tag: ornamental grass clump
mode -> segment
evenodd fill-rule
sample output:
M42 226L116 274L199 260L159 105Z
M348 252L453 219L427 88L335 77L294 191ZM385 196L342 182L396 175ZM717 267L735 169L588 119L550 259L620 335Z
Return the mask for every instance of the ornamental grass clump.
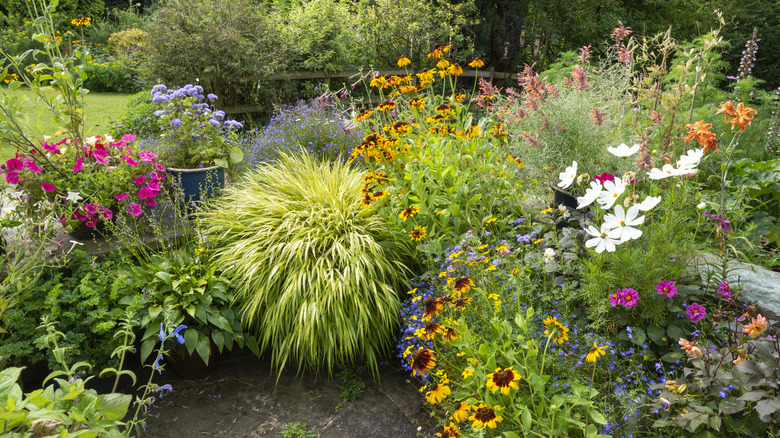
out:
M289 362L295 362L299 371L326 367L330 371L335 367L362 360L376 372L380 356L391 347L401 302L394 287L403 281L406 269L402 260L410 251L404 241L386 245L391 239L384 221L369 211L360 208L359 200L363 182L361 173L340 162L320 163L305 154L301 155L282 155L275 164L263 164L257 171L247 174L239 184L225 189L223 193L200 218L201 228L217 249L214 263L233 281L244 324L257 334L263 351L270 351L273 363L280 373Z

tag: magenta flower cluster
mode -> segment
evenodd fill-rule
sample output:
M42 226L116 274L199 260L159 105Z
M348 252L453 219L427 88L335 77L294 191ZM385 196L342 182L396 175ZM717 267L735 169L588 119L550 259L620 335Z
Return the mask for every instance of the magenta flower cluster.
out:
M698 303L694 302L686 307L686 313L689 319L694 323L703 320L706 315L706 308Z
M665 280L660 282L656 287L656 289L659 295L665 295L670 298L674 297L677 291L677 289L674 282Z
M638 301L638 292L631 288L626 288L622 289L617 289L615 293L610 294L609 299L611 306L614 307L620 305L627 308L631 308L636 306Z

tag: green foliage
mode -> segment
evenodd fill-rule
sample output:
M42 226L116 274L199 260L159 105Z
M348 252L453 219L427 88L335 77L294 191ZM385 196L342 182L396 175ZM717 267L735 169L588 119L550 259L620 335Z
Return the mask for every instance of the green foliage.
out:
M159 128L156 118L152 117L153 112L160 107L152 102L152 94L148 91L142 91L133 95L128 102L123 112L115 119L110 122L111 130L111 135L115 138L121 138L122 135L132 133L138 137L143 139L159 135Z
M141 361L145 362L157 344L161 326L187 326L184 336L184 346L189 354L198 353L205 363L209 363L213 343L221 353L226 348L229 352L235 344L240 348L249 347L255 354L259 354L257 342L253 336L243 333L240 321L231 306L230 281L216 273L216 267L210 263L204 249L186 246L178 250L165 252L162 256L152 255L140 260L140 266L132 268L126 285L132 293L124 298L123 302L139 305L144 310L140 316L141 340Z
M285 424L281 427L281 431L280 433L283 438L318 438L318 435L314 432L307 429L305 422L293 422Z
M77 436L67 431L77 431L78 436L99 436L109 438L119 438L126 436L119 430L132 399L131 395L114 393L108 394L99 394L94 390L85 388L86 381L81 379L68 380L56 377L51 385L24 395L17 381L21 375L22 368L11 367L0 371L0 399L7 401L0 409L3 420L2 432L4 436L14 437L39 436Z
M95 19L103 16L105 5L103 0L57 0L56 11L62 22L69 22L78 15L81 15ZM28 0L0 0L0 8L5 9L7 13L12 14L26 16L30 7Z
M765 236L776 245L780 247L780 218L780 160L761 161L757 162L747 159L739 159L732 164L732 177L729 184L733 187L747 189L747 193L751 200L752 209L750 222L756 226L754 233L760 236Z
M117 276L123 264L116 258L110 258L100 262L80 250L75 250L66 264L61 267L45 267L38 282L29 283L15 298L16 305L5 312L3 324L9 334L0 349L0 356L9 357L11 364L21 364L28 360L32 362L47 360L54 369L55 360L44 348L45 336L36 330L41 318L49 317L57 320L60 329L68 334L65 358L69 361L88 361L101 368L115 363L110 354L122 342L113 336L118 321L124 312L119 303L121 282Z
M359 400L362 397L365 384L360 377L354 370L346 369L340 373L339 376L343 383L341 388L340 395L341 399L345 402L350 402Z
M165 3L154 15L146 31L154 37L154 44L150 46L144 72L149 81L178 85L201 83L207 91L220 95L222 105L246 104L244 95L251 95L251 83L243 80L250 76L258 76L274 72L284 60L280 53L284 46L279 33L279 24L275 23L267 8L248 0L227 1L223 0L174 0Z
M354 64L353 58L358 51L356 46L358 38L357 29L352 24L354 18L346 4L335 0L312 0L292 8L287 16L283 27L284 37L290 52L286 67L290 71L308 70L319 71L336 71L344 69Z
M87 74L87 79L84 83L84 87L91 91L98 92L132 93L142 88L135 74L121 63L116 61L109 61L105 62L88 64L83 71Z
M280 372L290 362L294 362L300 372L308 368L332 367L363 361L373 372L377 371L379 357L388 350L397 321L399 298L396 291L405 274L403 262L408 246L401 242L393 242L382 219L359 207L362 174L341 163L318 163L306 155L284 156L274 164L265 164L249 174L234 187L227 187L202 216L200 222L203 232L215 246L216 264L234 285L243 320L261 339L262 351L271 351L273 364Z

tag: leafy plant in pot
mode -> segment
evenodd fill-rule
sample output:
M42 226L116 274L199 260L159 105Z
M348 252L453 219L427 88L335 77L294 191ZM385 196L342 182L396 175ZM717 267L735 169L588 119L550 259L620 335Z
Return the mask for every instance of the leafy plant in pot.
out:
M139 266L132 268L127 278L131 289L138 292L123 299L123 303L141 302L143 310L140 317L141 337L141 361L145 362L153 351L162 325L173 326L185 325L188 329L183 333L184 343L175 345L170 354L170 363L177 373L186 378L200 378L209 373L216 364L218 354L225 349L230 351L235 344L240 348L246 346L259 357L259 350L256 338L250 334L244 333L238 315L231 307L232 300L229 290L230 284L228 280L217 273L204 250L193 245L185 245L178 249L150 255L142 259Z
M219 98L213 94L208 94L204 97L202 86L189 84L179 89L167 89L166 85L159 84L152 88L152 101L160 107L153 114L161 131L158 146L161 161L166 165L174 183L183 191L187 202L212 196L216 189L224 186L224 170L243 161L243 153L235 141L238 136L236 131L242 127L241 123L234 120L226 120L224 111L213 109L211 102Z

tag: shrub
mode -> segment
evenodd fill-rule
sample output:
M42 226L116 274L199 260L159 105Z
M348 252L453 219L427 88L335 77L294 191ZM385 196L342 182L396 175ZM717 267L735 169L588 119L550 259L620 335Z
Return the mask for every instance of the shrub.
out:
M292 53L287 68L293 70L338 71L353 64L353 54L358 52L357 47L358 34L352 23L354 19L346 4L331 0L312 0L292 9L289 14L287 23L283 28L286 41Z
M245 82L243 86L238 85L242 78L266 74L274 71L281 61L279 50L284 46L278 33L278 27L272 20L267 8L256 4L249 0L228 1L222 0L204 0L190 1L174 0L168 2L156 12L147 30L154 38L154 44L150 46L145 71L148 80L180 86L189 83L200 83L208 92L219 95L224 105L244 103L245 95L251 95L251 82Z
M133 133L140 138L145 138L156 136L159 132L159 127L157 123L157 118L153 116L153 112L158 109L159 105L152 103L152 94L148 91L143 91L137 93L131 97L123 111L116 120L111 121L110 125L111 129L111 135L116 138L121 138L122 134Z
M395 288L403 278L406 267L401 261L408 247L401 241L395 245L382 243L390 240L384 222L358 206L363 175L340 162L319 163L306 154L297 156L283 155L276 164L262 166L236 186L226 188L223 194L201 218L201 226L216 248L215 263L232 280L244 322L258 334L262 351L271 350L273 362L280 373L288 362L295 361L299 370L326 367L331 372L334 367L362 360L376 373L380 354L390 348L400 304Z
M246 158L246 166L249 168L260 163L274 160L282 153L305 150L314 157L325 159L342 159L348 156L352 147L362 141L363 131L358 127L348 127L341 112L316 100L311 101L301 101L294 105L279 107L267 126L243 137L241 142Z
M140 88L138 81L133 72L117 61L109 61L100 63L91 63L86 66L84 70L87 75L87 79L85 80L84 87L94 92L109 92L128 93L133 92Z

